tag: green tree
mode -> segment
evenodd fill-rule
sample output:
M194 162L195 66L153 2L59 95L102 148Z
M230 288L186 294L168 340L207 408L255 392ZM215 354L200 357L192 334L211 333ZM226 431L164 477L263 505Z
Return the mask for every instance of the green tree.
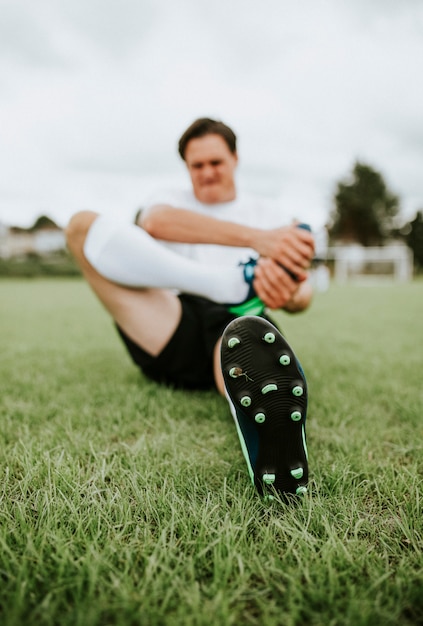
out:
M57 229L58 227L57 225L52 219L45 215L40 215L36 220L32 226L32 227L27 230L34 231L45 228L50 228Z
M334 197L334 208L331 213L330 218L329 233L331 241L337 240L360 243L365 246L382 244L390 235L393 228L393 221L399 210L399 198L388 189L382 175L371 167L361 162L356 162L349 178L338 183Z
M414 220L411 221L407 226L407 232L405 239L407 244L413 252L415 263L423 269L423 211L418 211Z

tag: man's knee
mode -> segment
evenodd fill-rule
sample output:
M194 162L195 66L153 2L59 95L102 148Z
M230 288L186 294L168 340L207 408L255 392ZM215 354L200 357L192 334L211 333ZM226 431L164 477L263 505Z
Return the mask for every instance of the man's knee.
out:
M80 211L72 216L65 230L66 239L69 250L76 256L83 251L83 247L89 228L98 216L98 214L92 211Z

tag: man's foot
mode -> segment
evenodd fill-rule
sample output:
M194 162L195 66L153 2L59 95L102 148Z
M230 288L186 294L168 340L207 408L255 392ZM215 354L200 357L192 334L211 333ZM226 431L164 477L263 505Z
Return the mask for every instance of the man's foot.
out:
M280 493L304 494L307 490L308 470L305 426L307 403L307 387L305 377L292 349L277 329L268 321L258 317L247 316L235 319L226 328L222 338L221 363L227 393L243 451L252 481L261 494L271 494L273 489Z
M228 305L228 310L233 313L239 316L245 316L249 315L256 316L261 315L265 309L265 305L262 300L258 297L254 289L253 284L255 268L258 259L254 258L250 258L246 263L242 263L244 279L249 286L249 291L245 300L238 304ZM281 266L293 280L298 281L298 277L285 267ZM311 232L311 229L309 225L305 223L299 223L297 227Z
M242 302L238 304L228 306L228 310L232 313L239 316L254 315L261 315L265 309L265 305L261 299L257 295L252 284L254 279L255 267L257 263L257 259L251 258L246 263L242 263L244 279L249 286L249 290L246 299Z

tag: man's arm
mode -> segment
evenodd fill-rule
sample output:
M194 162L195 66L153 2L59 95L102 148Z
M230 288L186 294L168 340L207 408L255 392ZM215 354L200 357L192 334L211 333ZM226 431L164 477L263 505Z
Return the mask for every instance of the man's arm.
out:
M252 247L250 243L253 237L253 229L249 227L203 215L187 209L177 208L167 205L155 205L145 213L141 213L138 224L154 238L169 241L185 243L225 245L239 247Z
M176 208L166 205L157 205L140 215L138 225L145 229L153 238L184 243L203 243L252 248L261 256L273 259L294 274L301 280L305 280L307 276L305 270L309 267L314 251L314 243L312 235L308 231L297 228L293 225L274 229L267 229L255 228L206 216L189 210Z

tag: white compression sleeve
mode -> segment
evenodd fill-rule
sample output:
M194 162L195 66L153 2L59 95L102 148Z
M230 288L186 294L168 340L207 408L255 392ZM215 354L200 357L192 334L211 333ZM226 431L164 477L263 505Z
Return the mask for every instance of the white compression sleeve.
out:
M242 267L227 268L202 264L184 257L165 248L138 226L121 222L105 216L99 216L90 227L84 246L84 253L88 261L98 272L109 280L125 286L144 288L171 288L205 297L217 302L234 303L241 302L246 298L249 288L244 280Z

